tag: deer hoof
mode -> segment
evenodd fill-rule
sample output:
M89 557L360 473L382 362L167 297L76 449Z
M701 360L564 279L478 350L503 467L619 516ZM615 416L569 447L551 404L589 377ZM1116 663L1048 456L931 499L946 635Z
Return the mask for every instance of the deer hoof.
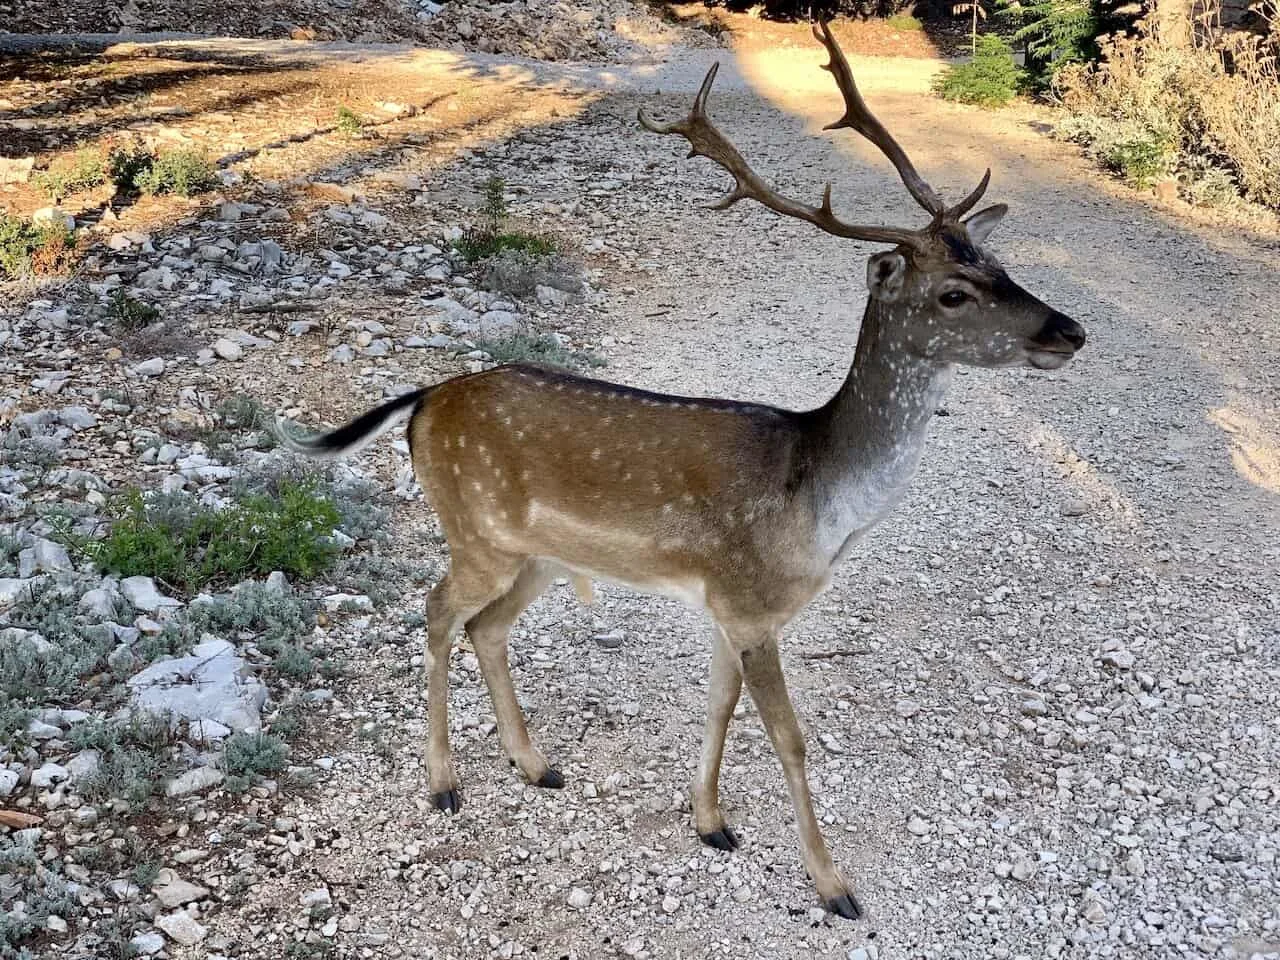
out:
M548 767L536 783L536 786L549 789L563 789L565 782L562 773L552 768Z
M831 898L825 902L825 906L828 911L846 919L855 920L860 919L863 915L862 907L852 893L846 893L837 897Z
M451 814L457 813L461 807L461 799L460 794L457 789L451 789L439 792L433 795L432 800L436 808L444 812Z
M739 848L740 840L731 828L726 826L718 830L698 836L701 842L716 849L724 851L733 851Z

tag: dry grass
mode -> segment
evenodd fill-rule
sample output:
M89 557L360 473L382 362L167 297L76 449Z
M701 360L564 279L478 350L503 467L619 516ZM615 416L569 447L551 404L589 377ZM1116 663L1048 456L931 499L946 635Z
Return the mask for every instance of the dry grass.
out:
M1215 38L1210 30L1198 31L1194 38L1165 37L1150 23L1142 25L1139 36L1115 38L1103 43L1103 60L1095 66L1063 68L1057 84L1064 103L1076 118L1070 129L1071 138L1080 140L1101 158L1131 154L1136 144L1153 146L1138 152L1148 157L1162 148L1167 151L1169 168L1178 172L1189 200L1205 194L1197 189L1202 179L1228 174L1247 198L1279 212L1280 206L1280 96L1280 70L1274 46L1257 36L1236 32ZM1277 0L1263 0L1262 14L1280 29Z

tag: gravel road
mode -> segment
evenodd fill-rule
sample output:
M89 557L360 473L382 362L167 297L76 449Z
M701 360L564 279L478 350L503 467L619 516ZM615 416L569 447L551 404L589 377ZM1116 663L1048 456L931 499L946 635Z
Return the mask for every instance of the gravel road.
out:
M992 244L1019 281L1087 326L1090 346L1063 372L961 372L913 491L792 629L783 655L810 746L811 778L834 855L857 881L871 919L856 925L823 917L799 864L780 770L749 704L731 730L722 796L745 847L732 857L700 847L691 828L686 795L697 757L708 657L707 626L677 604L605 588L595 609L578 609L566 585L539 602L516 629L514 669L538 739L568 778L562 794L525 788L502 762L474 656L461 655L453 682L454 745L467 806L451 821L430 809L418 753L426 716L402 647L376 651L359 681L359 713L393 744L386 765L354 757L336 767L321 799L297 803L299 816L342 839L315 857L313 876L285 875L263 882L256 904L295 904L309 883L343 884L348 930L381 930L404 956L903 957L1280 957L1276 722L1280 690L1280 504L1277 252L1275 241L1189 226L1108 185L1020 114L987 114L945 105L925 95L930 65L858 62L859 81L930 180L954 199L993 166L992 197L1013 207ZM692 51L665 64L608 74L538 66L534 82L603 85L608 95L573 125L515 141L481 162L537 192L540 162L572 162L593 179L615 177L629 186L597 197L600 230L636 246L639 270L614 289L617 346L607 375L635 385L804 406L826 398L848 365L864 298L863 262L870 251L745 206L720 214L700 208L724 180L702 161L683 161L674 140L640 135L632 120L640 92L670 113L689 98L710 54ZM813 197L830 178L839 208L864 221L917 218L886 164L851 136L816 133L838 110L812 55L779 51L724 70L712 113L778 185ZM432 527L405 524L403 550L417 552Z
M824 916L801 869L781 771L751 705L744 703L730 732L721 799L744 847L730 856L699 845L687 805L706 701L708 626L678 604L606 587L589 610L562 584L528 611L513 634L513 672L538 742L567 777L561 793L527 788L502 760L475 655L458 653L452 683L453 746L466 806L451 820L431 809L420 751L426 726L413 646L372 643L351 669L333 720L329 779L288 804L289 824L308 840L306 855L284 850L235 907L207 920L245 956L279 957L323 885L341 910L332 932L347 956L728 958L1280 957L1280 337L1276 239L1189 224L1112 185L1038 130L1033 112L986 113L944 104L926 93L936 62L855 59L857 77L878 113L945 197L960 198L992 166L991 198L1013 208L990 244L1020 283L1088 327L1089 346L1063 371L960 371L912 492L789 631L783 659L809 743L810 776L832 854L857 884L870 918L857 924ZM839 241L751 206L706 212L726 178L668 138L641 134L633 118L641 101L669 115L688 103L715 51L678 51L624 67L567 67L422 52L426 62L600 96L584 113L431 173L446 188L494 171L535 197L548 195L548 171L571 168L581 179L556 181L593 207L592 230L633 253L634 269L605 278L613 340L606 376L641 387L805 406L825 400L847 370L865 297L866 245ZM830 179L838 211L860 222L920 220L886 162L847 131L819 132L840 110L815 51L773 50L725 63L711 111L760 171L790 193L815 198ZM397 552L439 570L442 558L429 512L409 506L398 523ZM400 48L310 47L329 57L409 56ZM303 46L254 44L252 53L302 55Z

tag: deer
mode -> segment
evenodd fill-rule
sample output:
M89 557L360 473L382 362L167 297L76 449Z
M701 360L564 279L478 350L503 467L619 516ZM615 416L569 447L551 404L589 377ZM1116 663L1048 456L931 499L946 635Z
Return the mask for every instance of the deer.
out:
M752 402L659 394L543 366L513 362L410 391L326 434L293 437L282 420L276 429L288 450L316 457L349 456L407 417L407 437L415 473L449 544L449 569L429 593L424 665L429 730L426 755L433 806L450 814L462 801L448 741L448 663L454 638L465 627L490 696L504 753L533 786L561 788L565 779L531 740L510 676L507 635L520 613L558 579L568 576L583 593L596 580L682 600L709 615L712 626L707 715L690 804L700 841L725 852L741 845L720 806L719 775L728 727L745 685L779 760L794 809L802 861L827 911L854 920L864 913L853 886L839 872L818 827L805 768L806 743L784 680L778 641L789 622L824 589L860 539L902 499L920 461L930 420L939 407L955 366L1062 368L1085 343L1085 329L1016 284L983 244L1008 208L1001 203L968 215L988 187L991 169L959 204L947 206L861 97L847 59L824 21L812 26L845 104L845 114L826 129L851 128L890 159L909 195L931 216L918 228L858 225L836 217L828 184L817 207L780 194L759 177L706 113L719 63L711 66L686 118L662 123L641 107L638 122L651 133L678 136L733 177L735 186L712 207L721 210L747 198L834 236L890 246L867 261L868 296L849 373L828 403L798 411Z

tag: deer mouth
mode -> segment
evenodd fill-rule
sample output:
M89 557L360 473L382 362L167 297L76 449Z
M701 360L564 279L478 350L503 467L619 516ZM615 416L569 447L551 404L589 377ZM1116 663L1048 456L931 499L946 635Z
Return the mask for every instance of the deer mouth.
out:
M1037 369L1046 370L1055 370L1065 366L1073 357L1076 350L1055 350L1042 348L1040 349L1029 349L1026 355L1029 365Z

